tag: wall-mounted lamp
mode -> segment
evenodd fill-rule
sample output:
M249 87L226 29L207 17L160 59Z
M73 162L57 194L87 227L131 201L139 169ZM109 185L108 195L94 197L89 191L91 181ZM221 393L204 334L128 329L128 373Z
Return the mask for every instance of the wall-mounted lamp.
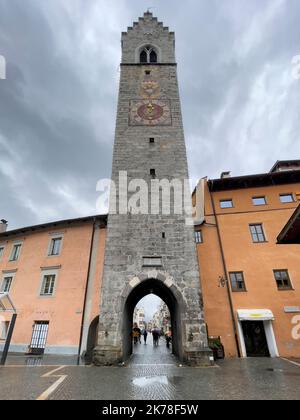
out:
M224 277L223 276L219 276L219 286L217 287L222 287L223 289L226 285L226 281Z

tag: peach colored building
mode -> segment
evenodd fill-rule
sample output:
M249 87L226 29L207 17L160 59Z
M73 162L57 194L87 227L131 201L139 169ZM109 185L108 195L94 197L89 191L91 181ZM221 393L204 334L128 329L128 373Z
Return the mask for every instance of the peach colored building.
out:
M206 321L208 326L209 335L221 337L227 357L245 356L267 356L300 357L300 337L294 334L297 321L300 321L300 253L299 245L295 243L280 244L276 239L299 205L300 195L300 161L277 162L270 173L238 177L231 177L229 173L223 173L220 179L212 180L202 179L199 185L202 199L198 211L196 225L196 237L204 299Z
M17 310L17 319L11 345L10 351L28 353L69 354L75 355L87 349L90 324L96 325L98 313L105 241L106 216L96 216L70 220L62 221L10 231L0 233L0 292L8 292ZM11 315L7 313L0 313L0 349L3 345Z

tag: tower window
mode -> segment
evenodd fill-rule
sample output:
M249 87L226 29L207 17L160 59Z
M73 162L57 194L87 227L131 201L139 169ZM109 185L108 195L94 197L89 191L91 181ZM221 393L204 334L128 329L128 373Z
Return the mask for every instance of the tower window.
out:
M150 70L146 70L145 73L146 75L150 75L151 73L151 71Z
M148 56L146 50L143 50L140 55L140 62L143 63L147 63L148 61Z
M155 139L153 138L149 138L149 142L150 144L154 144L155 143Z
M162 232L162 238L165 239L166 237L166 236L165 232Z
M150 174L152 178L155 178L156 177L156 173L155 169L150 169Z
M157 63L158 60L156 51L155 50L152 46L147 46L145 47L144 47L140 54L140 63Z
M150 54L150 63L157 63L157 56L156 52L152 50Z

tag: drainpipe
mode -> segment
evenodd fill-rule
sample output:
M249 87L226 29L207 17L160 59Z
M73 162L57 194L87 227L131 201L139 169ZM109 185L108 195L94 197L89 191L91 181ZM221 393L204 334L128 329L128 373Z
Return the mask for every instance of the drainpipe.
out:
M214 201L212 193L210 189L209 188L211 202L216 223L217 232L219 245L222 259L223 270L224 270L226 286L227 290L228 298L230 309L235 340L238 356L240 359L241 357L241 353L239 344L237 327L236 323L235 314L232 298L229 283L228 273L225 256L221 235L219 223L217 215Z
M87 296L89 281L91 269L92 254L94 241L96 226L96 218L94 218L93 221L93 230L91 240L89 258L87 277L85 289L84 299L82 317L81 323L80 336L78 352L77 361L77 365L81 364L80 363L81 353L80 355L82 345L83 333L84 324L85 316L87 301Z

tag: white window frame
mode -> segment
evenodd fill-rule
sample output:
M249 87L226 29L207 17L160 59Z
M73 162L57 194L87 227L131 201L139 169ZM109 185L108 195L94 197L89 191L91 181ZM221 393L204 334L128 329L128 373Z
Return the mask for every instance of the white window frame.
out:
M2 341L6 340L10 325L10 321L4 320L0 322L1 331L0 332L0 342L2 339Z
M63 241L64 235L60 233L56 233L58 234L51 234L49 243L47 252L47 256L50 257L58 257L61 255L63 246ZM61 240L59 252L58 254L51 254L52 248L52 244L54 240L59 239Z
M283 193L279 194L279 196L281 204L290 204L296 202L295 198L293 193ZM286 196L290 196L292 197L292 201L286 201L286 202L281 199L283 197L288 197Z
M234 208L234 203L233 199L220 199L220 200L219 204L221 209L224 210L230 209ZM224 206L225 203L231 203L231 206Z
M55 297L57 285L58 277L58 269L48 269L50 270L44 269L46 270L42 270L40 284L38 296L41 298L51 298ZM51 294L44 294L43 292L45 284L45 277L47 276L55 276L53 291Z
M196 244L203 244L204 240L203 242L203 234L202 230L196 230L195 233L195 240Z
M5 250L5 245L4 244L0 244L0 262L3 257Z
M252 202L254 206L266 206L268 204L267 201L266 196L256 196L252 197ZM262 200L263 198L264 202L262 203L255 203L255 200Z
M2 273L1 280L1 285L0 292L3 293L4 293L4 285L5 279L10 278L12 279L10 284L9 291L6 293L9 293L12 287L14 281L15 275L17 273L13 272L4 272L6 273Z
M19 260L21 255L23 244L23 242L14 242L11 250L9 261L11 262L15 262ZM16 246L20 246L19 252L17 258L15 259L13 259L14 251L15 247L18 247Z

